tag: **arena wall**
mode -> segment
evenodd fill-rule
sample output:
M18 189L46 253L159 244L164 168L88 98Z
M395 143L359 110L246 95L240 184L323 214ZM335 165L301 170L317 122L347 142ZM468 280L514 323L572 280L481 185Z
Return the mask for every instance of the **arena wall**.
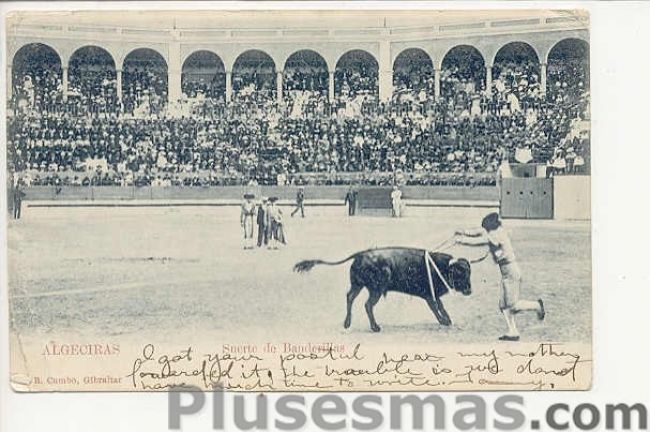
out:
M590 176L554 176L554 201L555 219L568 220L591 220L591 185Z
M122 203L147 201L163 205L174 205L174 201L195 202L199 204L203 201L213 203L232 204L238 202L245 192L254 192L257 197L266 196L276 196L283 201L294 201L298 186L262 186L184 187L114 187L106 186L98 187L76 186L55 187L49 186L34 186L24 189L26 203L41 201L56 203L65 202L90 204L94 202L113 202L117 205ZM469 187L447 186L404 186L402 188L404 200L411 201L411 205L436 205L436 202L442 202L453 206L456 201L459 206L472 205L472 203L499 203L499 193L496 187L487 186ZM554 218L560 220L590 220L591 215L590 189L591 185L589 176L555 176L554 181ZM321 205L325 202L343 201L349 186L304 186L307 205Z
M25 189L25 201L78 201L82 202L103 201L136 201L148 200L161 202L182 200L184 201L221 200L225 201L240 200L243 194L247 192L255 193L257 197L266 196L276 196L281 200L294 200L298 186L233 186L211 187L119 187L103 186L99 187L73 186L56 187L50 186L34 186ZM402 190L404 199L428 201L432 200L468 202L477 201L498 201L498 191L496 187L486 186L469 187L447 186L403 186ZM314 200L340 200L342 203L349 186L304 186L307 203Z

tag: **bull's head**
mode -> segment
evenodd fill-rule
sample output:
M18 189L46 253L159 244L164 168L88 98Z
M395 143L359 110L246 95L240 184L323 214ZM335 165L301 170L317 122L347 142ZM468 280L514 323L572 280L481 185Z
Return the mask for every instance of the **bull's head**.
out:
M449 283L455 290L467 296L471 294L471 267L469 261L463 258L449 260Z

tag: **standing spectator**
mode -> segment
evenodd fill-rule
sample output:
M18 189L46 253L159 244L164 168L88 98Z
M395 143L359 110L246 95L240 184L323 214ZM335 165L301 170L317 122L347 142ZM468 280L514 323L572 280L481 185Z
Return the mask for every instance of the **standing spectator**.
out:
M298 190L296 197L296 206L292 213L291 212L291 217L295 217L294 216L299 210L301 213L301 217L303 218L305 217L304 212L304 202L305 198L304 189L305 188L301 187Z
M283 216L281 209L275 204L279 198L276 197L269 197L268 218L270 228L269 247L267 248L277 250L278 248L278 242L286 245L286 239L284 231Z
M256 219L258 230L257 246L261 247L268 244L267 225L267 221L268 201L264 196L258 206Z
M22 200L26 195L21 189L21 183L22 182L18 181L14 188L13 195L13 215L14 219L21 219L21 214Z
M357 196L358 192L351 186L350 186L346 194L344 204L348 204L348 214L349 216L353 216L355 215L356 207Z
M244 201L241 206L240 223L243 229L244 239L244 249L253 249L253 220L255 212L255 206L252 200L255 196L252 194L244 194Z
M392 216L397 218L401 218L402 197L402 193L398 186L394 186L391 193L392 209Z

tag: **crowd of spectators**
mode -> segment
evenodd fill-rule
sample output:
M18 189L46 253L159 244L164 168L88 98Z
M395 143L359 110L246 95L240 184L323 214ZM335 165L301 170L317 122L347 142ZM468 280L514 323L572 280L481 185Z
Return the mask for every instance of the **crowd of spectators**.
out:
M274 99L276 94L276 74L274 70L266 68L259 71L246 69L238 73L233 73L233 93L235 101L266 100L270 101Z
M378 92L378 71L377 66L365 63L355 65L355 67L339 68L334 72L335 86L335 93L339 98L346 99L353 99L360 95L376 95Z
M61 105L63 101L63 95L62 72L59 64L46 63L37 65L28 65L13 75L13 100L9 103L21 110L31 110L35 112L48 112L52 107Z
M145 64L126 68L123 73L123 111L130 114L149 115L159 115L164 109L167 102L167 72L158 65L152 62L149 66Z
M189 74L183 74L182 81L182 90L185 98L192 99L200 99L225 100L226 79L225 72L218 72L208 75L203 74L196 76L192 76Z
M506 62L494 66L492 91L485 91L484 73L473 67L463 71L457 65L441 71L442 98L435 101L433 72L425 66L398 73L393 98L385 103L377 101L377 69L370 66L345 69L335 72L336 99L327 100L328 72L296 70L284 75L285 102L274 100L275 76L267 73L245 73L233 77L233 101L224 103L223 78L184 80L183 93L194 101L191 111L174 112L167 103L166 74L140 67L123 71L123 104L118 103L114 73L98 70L78 75L73 69L67 96L63 96L59 68L30 69L32 74L16 77L8 127L9 164L11 170L22 173L27 182L33 184L199 186L249 183L268 184L310 184L315 181L327 184L343 184L354 180L379 185L396 172L406 173L405 184L487 184L505 156L513 162L547 163L551 173L587 170L589 149L588 121L589 98L586 66L582 60L549 65L548 98L541 95L539 65L532 63L515 64ZM371 173L359 179L346 173L359 173Z
M426 95L433 94L435 90L434 72L432 64L421 63L413 65L409 68L399 69L394 72L393 79L393 83L394 91L398 94L407 93L419 96L421 93L423 99Z
M72 112L78 115L90 111L97 113L107 113L116 112L119 107L119 99L117 93L117 83L115 71L106 69L102 70L70 67L70 78L67 96L68 99L67 104Z
M284 90L288 92L297 91L306 91L319 93L326 96L328 92L329 80L329 74L325 68L294 68L284 71L283 80Z

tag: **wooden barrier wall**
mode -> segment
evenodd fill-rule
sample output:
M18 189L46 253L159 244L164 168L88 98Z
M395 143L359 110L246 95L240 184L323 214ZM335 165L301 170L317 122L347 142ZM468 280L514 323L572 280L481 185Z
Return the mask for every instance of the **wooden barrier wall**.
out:
M253 186L185 187L125 187L101 186L97 187L81 186L66 186L57 188L52 186L34 186L23 190L26 194L25 200L54 201L156 200L164 200L168 201L179 200L189 201L202 200L239 200L245 192L253 192L257 197L264 196L276 196L282 200L294 200L298 186ZM420 200L498 201L498 191L496 187L486 186L469 187L447 186L405 186L401 188L403 195L403 199ZM304 186L306 200L343 200L348 190L348 186ZM363 186L364 189L372 186Z
M504 178L501 183L501 200L500 213L502 218L539 219L552 219L554 214L553 189L553 179L539 178Z
M591 203L590 176L557 176L553 179L525 178L503 179L501 193L501 215L506 218L546 218L584 220L591 220ZM290 186L263 186L251 187L233 186L211 187L109 187L66 186L58 188L50 186L35 186L24 189L26 201L79 201L83 202L102 201L158 200L162 201L239 200L245 192L251 191L258 196L277 196L283 200L294 200L298 187ZM500 198L499 190L495 187L484 186L474 187L438 186L403 186L403 199L411 200L472 201L498 202ZM340 200L342 205L348 186L305 186L305 192L307 203L311 200ZM519 187L518 182L540 182L535 188L531 186ZM11 209L11 194L8 194L8 208ZM531 199L532 195L539 199Z

